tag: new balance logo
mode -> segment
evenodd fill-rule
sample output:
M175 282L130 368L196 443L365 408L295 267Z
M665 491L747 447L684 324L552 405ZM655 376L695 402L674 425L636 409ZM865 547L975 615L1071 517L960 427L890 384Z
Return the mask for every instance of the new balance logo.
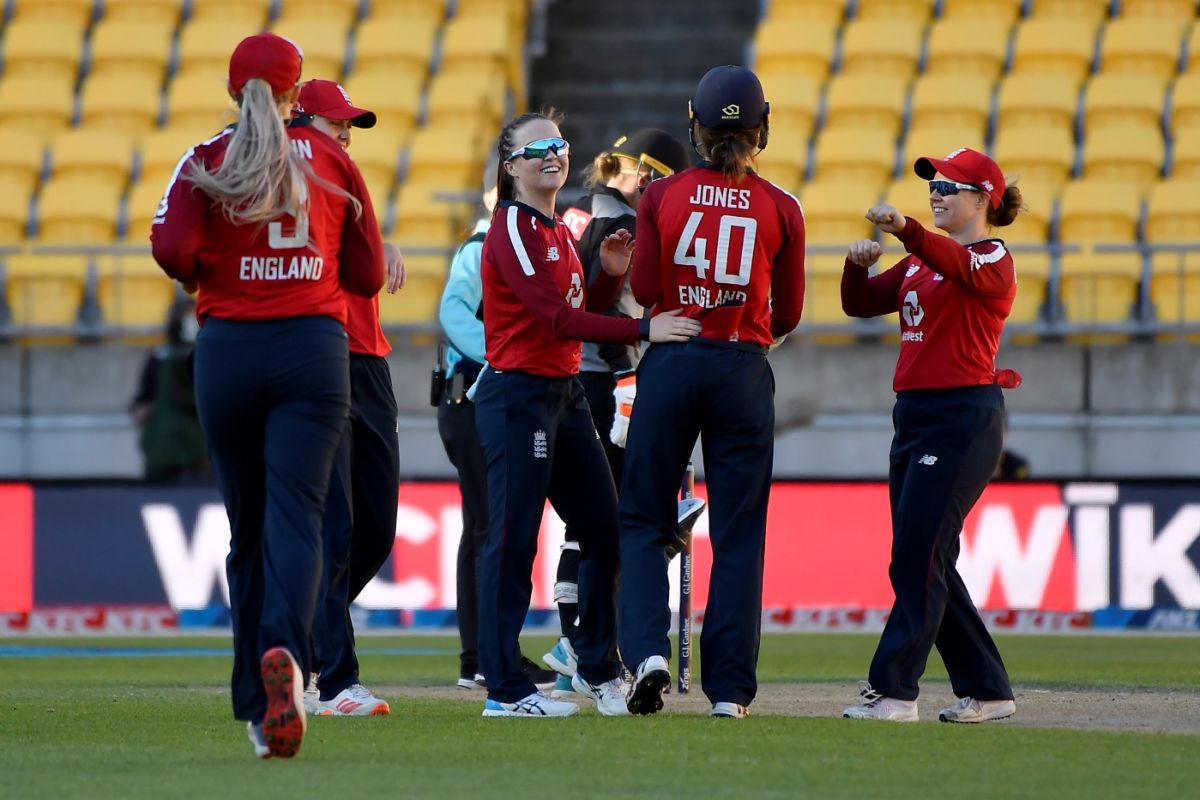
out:
M927 454L918 459L917 463L928 466L932 466L936 464L938 458L933 455Z
M533 442L533 457L537 459L544 459L548 458L547 436L545 430L539 430L534 433Z
M546 258L546 260L552 262L561 260L560 259L559 251L556 245L548 248Z

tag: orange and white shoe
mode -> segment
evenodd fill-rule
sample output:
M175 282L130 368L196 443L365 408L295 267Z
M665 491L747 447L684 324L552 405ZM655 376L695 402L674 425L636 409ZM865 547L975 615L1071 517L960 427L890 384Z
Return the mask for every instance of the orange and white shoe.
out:
M289 759L299 751L306 729L306 715L303 702L304 683L298 665L291 653L285 647L276 647L268 650L260 659L260 675L267 698L267 707L262 724L262 733L271 756Z
M355 683L327 701L322 700L318 702L317 714L323 716L377 716L390 714L390 705L385 701L375 696L364 686L360 683Z

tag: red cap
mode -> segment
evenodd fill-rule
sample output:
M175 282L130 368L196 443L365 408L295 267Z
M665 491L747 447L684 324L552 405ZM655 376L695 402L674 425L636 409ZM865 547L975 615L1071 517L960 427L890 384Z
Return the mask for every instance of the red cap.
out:
M297 44L286 38L270 33L262 33L243 39L235 49L230 59L229 70L229 89L235 95L240 96L247 81L254 79L264 79L270 86L274 95L279 95L291 89L299 82L303 57L303 53Z
M954 151L941 160L927 157L918 158L914 164L914 171L920 177L926 180L932 180L938 172L954 181L979 187L989 195L992 208L1000 207L1006 187L1004 176L995 161L985 154L969 148L963 148Z
M377 118L373 112L354 106L344 88L334 81L314 79L302 85L298 100L301 113L320 116L335 120L349 120L354 127L371 128L376 124Z

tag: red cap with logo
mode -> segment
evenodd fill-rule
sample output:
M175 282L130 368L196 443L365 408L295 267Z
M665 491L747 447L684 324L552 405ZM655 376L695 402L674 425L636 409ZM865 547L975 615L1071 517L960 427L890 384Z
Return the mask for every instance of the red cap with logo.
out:
M354 127L363 128L372 128L377 120L375 113L355 106L342 86L333 81L317 79L313 79L302 85L298 100L301 113L318 116L340 121L349 120Z
M985 154L969 148L964 148L953 151L943 159L924 157L918 158L914 164L914 171L920 177L926 180L932 180L938 172L954 181L975 186L987 193L993 208L1000 207L1006 187L1004 175L995 161Z
M234 50L229 63L229 89L235 95L240 96L245 85L250 79L261 79L267 82L276 96L293 88L299 81L304 54L298 46L290 40L272 33L262 33L243 39Z

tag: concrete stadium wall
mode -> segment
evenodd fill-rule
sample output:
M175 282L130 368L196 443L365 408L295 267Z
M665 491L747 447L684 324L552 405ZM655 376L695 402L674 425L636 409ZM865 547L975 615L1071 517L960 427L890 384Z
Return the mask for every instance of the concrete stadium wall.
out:
M1194 477L1200 468L1200 363L1196 349L1184 343L1144 343L1104 346L1066 344L1006 345L997 363L1023 373L1023 387L1006 393L1011 417L1010 447L1030 459L1035 477ZM136 431L126 413L148 349L114 343L69 347L0 346L0 478L136 478L142 473ZM897 350L894 343L824 346L793 338L771 356L777 384L776 476L783 478L877 478L885 476L890 438L891 378ZM428 396L435 346L399 344L389 360L401 415L398 425L405 478L449 477L453 474L442 450Z

